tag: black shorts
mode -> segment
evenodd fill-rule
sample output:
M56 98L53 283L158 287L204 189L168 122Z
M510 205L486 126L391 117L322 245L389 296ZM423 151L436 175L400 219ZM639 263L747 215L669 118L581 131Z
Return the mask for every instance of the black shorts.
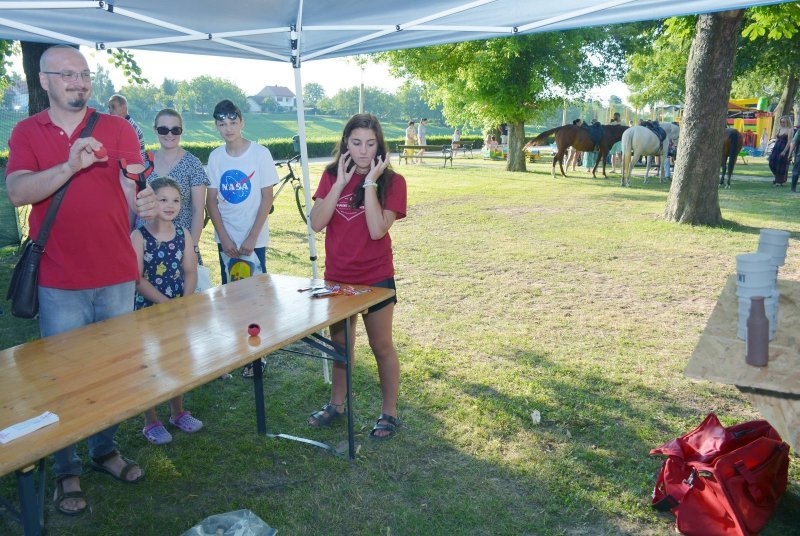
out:
M373 313L385 307L390 304L394 304L397 303L397 299L396 294L372 306L368 309L366 314ZM384 288L388 288L396 291L396 287L394 278L392 277L372 284L369 286Z

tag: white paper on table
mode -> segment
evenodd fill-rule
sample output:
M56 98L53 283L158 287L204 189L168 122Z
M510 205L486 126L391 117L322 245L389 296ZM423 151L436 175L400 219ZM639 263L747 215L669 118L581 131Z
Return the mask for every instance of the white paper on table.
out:
M59 417L52 412L46 411L41 415L13 425L6 428L0 431L0 444L5 444L13 440L28 434L36 430L55 423L59 421Z

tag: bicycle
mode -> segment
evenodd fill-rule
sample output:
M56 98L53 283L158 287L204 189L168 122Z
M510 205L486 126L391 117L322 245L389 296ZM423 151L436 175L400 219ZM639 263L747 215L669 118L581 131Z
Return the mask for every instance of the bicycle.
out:
M284 162L276 162L276 167L280 168L285 165L288 169L288 173L280 180L273 196L273 203L269 213L272 214L275 208L275 201L287 183L291 183L297 208L304 223L308 222L305 210L305 201L303 185L300 177L296 176L292 167L292 162L299 162L300 158L299 153Z

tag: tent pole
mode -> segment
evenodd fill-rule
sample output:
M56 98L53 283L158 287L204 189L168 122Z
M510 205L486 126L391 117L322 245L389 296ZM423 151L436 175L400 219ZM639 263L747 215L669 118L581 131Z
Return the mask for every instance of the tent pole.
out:
M301 66L294 67L295 83L295 90L297 106L297 116L298 130L301 159L302 173L306 212L309 215L312 204L311 199L309 173L304 112L304 103L302 85ZM312 278L318 279L317 258L314 232L311 226L310 216L307 220L307 231L309 247L309 253L312 269Z
M310 215L307 219L307 231L309 246L309 252L312 269L312 276L315 281L318 278L316 249L314 232L311 226L310 210L311 204L311 199L307 149L304 112L304 102L302 86L301 68L298 61L294 67L296 103L297 103L297 116L299 143L301 155L302 174L306 213ZM327 360L323 359L322 364L324 381L328 384L332 384L331 374Z

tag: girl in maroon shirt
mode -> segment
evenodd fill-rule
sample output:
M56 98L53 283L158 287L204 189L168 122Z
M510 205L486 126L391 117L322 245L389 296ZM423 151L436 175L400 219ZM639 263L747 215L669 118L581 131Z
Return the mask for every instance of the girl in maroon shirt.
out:
M388 232L395 220L406 217L406 183L403 177L391 170L382 130L377 118L369 114L359 114L352 117L345 126L342 138L334 153L334 160L327 166L314 197L315 202L310 215L312 228L317 232L326 229L326 261L325 278L341 282L395 288L391 241ZM393 310L397 298L393 297L369 308L363 319L370 344L376 359L383 399L381 414L369 435L377 440L393 437L400 422L397 411L400 372L399 359L393 344L392 333ZM346 371L344 363L334 362L330 401L308 419L310 426L327 426L343 416L346 391ZM331 326L331 339L341 345L345 345L345 321ZM356 315L350 319L349 350L354 355L356 320Z

